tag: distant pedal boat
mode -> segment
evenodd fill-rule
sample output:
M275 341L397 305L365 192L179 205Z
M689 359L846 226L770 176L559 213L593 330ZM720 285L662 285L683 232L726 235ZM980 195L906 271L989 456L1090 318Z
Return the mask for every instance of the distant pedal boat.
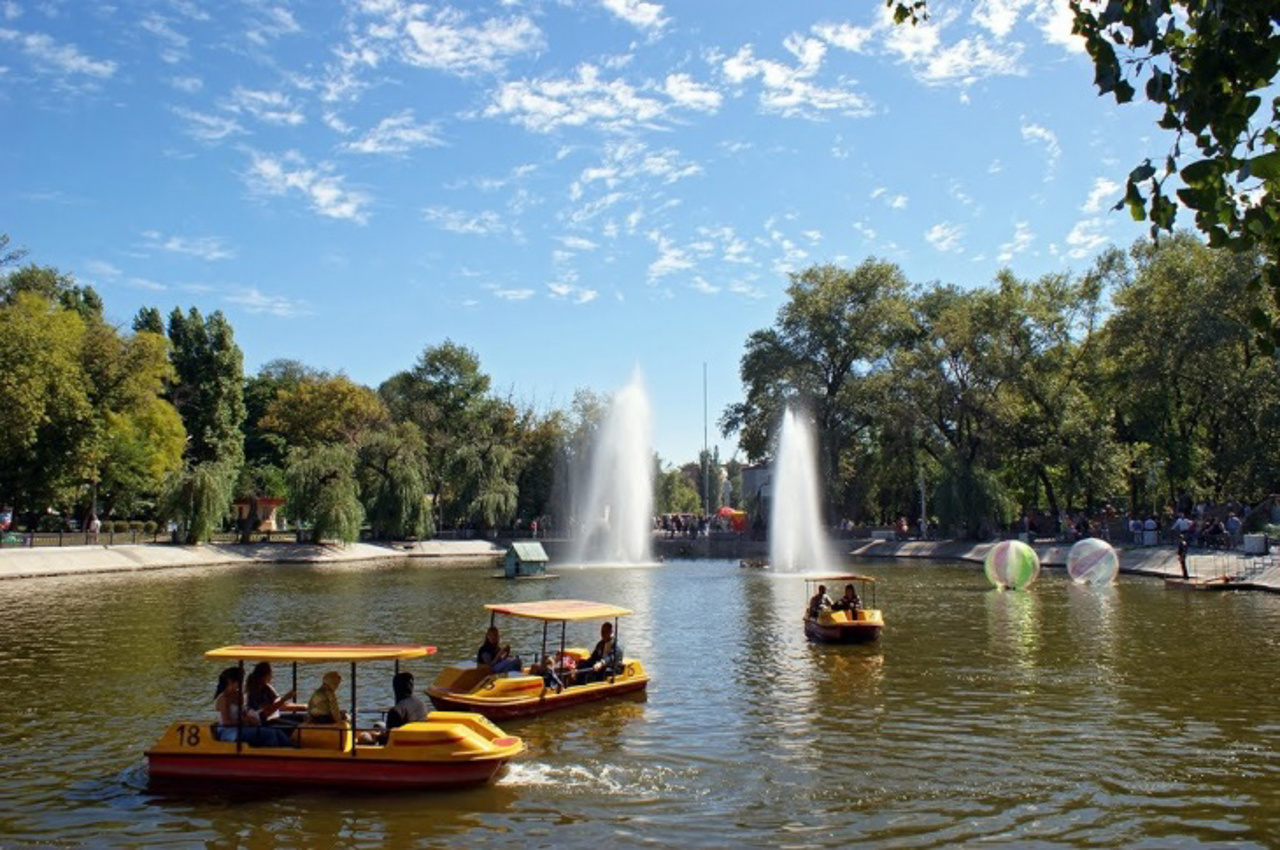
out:
M494 675L487 666L469 663L447 666L426 691L436 709L473 712L493 720L501 720L528 717L617 697L640 699L645 698L649 677L638 659L624 658L621 670L601 680L575 685L562 676L555 684L548 684L541 673L526 665L522 670ZM552 657L569 660L575 666L585 662L590 654L585 648L565 646L567 622L614 620L614 639L618 639L617 619L633 613L627 609L607 604L578 600L550 600L505 605L487 604L493 624L497 614L543 621L542 650L537 660L548 657L549 628L556 623L560 624L559 648Z
M878 640L885 624L881 610L875 607L875 577L857 574L830 574L826 575L806 575L807 599L813 595L818 584L831 584L835 585L853 583L860 585L859 597L865 602L870 598L869 606L856 611L840 610L823 610L814 618L806 608L803 620L806 637L813 642L842 644L867 643Z
M433 711L425 721L413 722L389 731L385 744L359 744L358 730L351 723L319 724L302 723L293 733L290 747L263 747L217 740L215 723L208 720L182 720L172 723L146 753L151 780L241 784L269 784L277 788L321 786L360 789L441 789L491 782L508 761L525 750L522 739L508 735L483 717L470 713ZM241 645L212 650L205 655L213 659L288 662L351 663L353 704L355 692L355 665L357 661L418 659L434 652L434 646L403 646Z

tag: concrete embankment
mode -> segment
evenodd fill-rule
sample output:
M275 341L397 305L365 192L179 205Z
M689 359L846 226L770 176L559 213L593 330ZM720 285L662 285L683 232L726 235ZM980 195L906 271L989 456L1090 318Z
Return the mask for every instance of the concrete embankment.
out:
M1187 556L1188 572L1195 577L1216 579L1227 575L1230 588L1280 592L1280 560L1274 555L1253 557L1230 551L1194 551ZM859 541L848 550L856 557L902 559L958 560L981 564L993 543L971 543L960 541L876 541ZM1156 546L1135 548L1117 547L1121 572L1162 577L1181 577L1181 572L1175 546ZM1065 568L1070 545L1036 544L1034 548L1043 566Z
M410 559L452 566L497 566L504 551L488 540L432 541L387 544L359 543L344 545L262 543L258 544L210 544L195 546L156 544L22 548L0 549L0 580L63 575L260 563L289 563L330 564L400 560Z

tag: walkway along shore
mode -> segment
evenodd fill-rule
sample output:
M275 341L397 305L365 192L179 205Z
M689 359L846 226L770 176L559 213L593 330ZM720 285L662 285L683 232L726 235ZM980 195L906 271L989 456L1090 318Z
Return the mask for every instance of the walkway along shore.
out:
M197 546L158 544L69 546L65 547L11 548L0 549L0 580L81 574L264 563L332 564L420 559L439 565L497 567L505 551L489 540L431 541L392 543L358 543L338 545L267 543L249 544L208 544Z
M0 580L82 574L265 563L335 564L411 560L443 566L499 567L505 551L504 541L474 540L453 541L434 540L408 543L356 543L343 546L308 544L209 544L198 546L155 544L74 546L0 549ZM1238 552L1194 552L1188 556L1188 568L1193 576L1217 579L1228 575L1227 588L1280 592L1280 556L1245 556ZM952 560L981 564L992 543L971 543L960 541L874 541L853 541L848 553L856 557L893 559ZM1174 546L1118 549L1122 573L1164 577L1181 576ZM1069 545L1035 545L1043 566L1064 568ZM564 547L546 541L554 559ZM700 555L694 542L692 556Z
M1280 555L1247 556L1237 551L1197 550L1187 555L1188 572L1194 577L1216 579L1226 576L1225 588L1280 592ZM972 543L961 541L892 541L877 540L856 542L848 553L857 557L905 559L958 560L981 564L993 543ZM1130 548L1117 547L1121 573L1180 578L1182 574L1174 546L1162 545L1150 547ZM1043 566L1065 568L1069 545L1035 544L1034 548Z

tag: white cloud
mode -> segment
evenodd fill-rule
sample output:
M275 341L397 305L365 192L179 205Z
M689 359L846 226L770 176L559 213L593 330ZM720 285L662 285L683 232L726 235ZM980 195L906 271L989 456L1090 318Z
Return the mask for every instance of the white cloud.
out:
M1103 221L1097 217L1077 221L1065 239L1069 249L1067 253L1070 258L1075 259L1087 258L1101 248L1108 244L1110 240L1100 232L1103 226Z
M1032 4L1035 0L978 0L971 14L973 20L999 38L1007 36L1019 18L1022 8Z
M22 9L20 5L12 0L7 0L0 7L0 11L2 11L3 17L7 20L14 20L22 16Z
M426 220L449 232L471 235L493 235L507 230L502 217L494 211L471 212L436 206L428 208L423 211Z
M177 107L172 111L187 122L186 133L193 138L202 141L219 141L231 135L242 134L247 132L236 119L230 117L218 115L212 115L183 107Z
M157 14L149 14L140 21L139 26L162 42L160 54L162 60L168 63L173 64L181 61L187 57L187 47L190 39L173 29L167 18Z
M565 247L574 251L592 251L598 248L597 243L585 238L574 236L565 236L558 239Z
M636 27L643 30L661 30L669 20L662 15L663 5L643 0L601 0L604 8Z
M87 273L93 276L101 278L110 279L118 278L122 273L120 269L109 262L95 259L85 262L85 269Z
M491 287L493 293L496 298L503 300L519 302L527 300L531 298L535 295L535 290L527 288L505 288Z
M292 105L288 96L283 93L248 89L236 87L228 98L220 102L223 108L237 114L246 113L265 123L284 126L294 126L304 123L306 117Z
M677 106L710 113L716 112L722 103L722 94L714 88L695 82L689 74L672 74L667 77L664 84L664 90Z
M59 43L44 33L24 33L8 29L0 29L0 42L12 42L17 44L22 53L28 57L37 69L43 72L66 77L76 75L102 80L113 77L118 65L112 60L97 60L83 54L76 45Z
M161 250L195 257L208 261L213 261L233 258L235 254L234 250L228 247L221 238L209 236L200 237L166 236L157 231L149 230L141 233L146 242L144 247L154 250Z
M522 16L488 19L475 26L466 25L466 15L457 9L443 8L431 19L412 19L404 26L410 40L404 48L403 59L412 65L463 75L476 72L495 73L501 70L508 58L539 50L546 45L542 32L530 18ZM409 12L416 14L426 10L424 6L413 6Z
M1086 200L1080 209L1084 212L1095 213L1100 212L1104 203L1110 206L1117 200L1116 196L1121 187L1118 183L1104 177L1096 177Z
M925 234L925 240L937 250L944 253L961 250L960 240L964 232L963 225L947 222L941 222L931 227Z
M862 28L853 26L847 23L838 24L817 24L812 27L812 32L829 44L847 51L858 53L863 53L874 32L873 28Z
M1024 221L1016 222L1014 236L1010 241L1001 245L998 259L999 263L1007 263L1016 255L1027 250L1035 239L1034 235L1031 231L1029 223Z
M1056 134L1041 125L1024 123L1021 127L1021 134L1023 141L1040 144L1044 147L1046 155L1046 169L1045 180L1052 179L1061 155L1061 149Z
M685 250L678 247L670 238L656 231L651 231L648 235L649 240L657 246L660 255L648 266L648 277L650 284L662 277L693 267L694 263L688 256Z
M344 149L354 152L371 154L386 153L402 154L416 148L438 146L443 144L437 133L438 127L433 123L416 124L413 109L406 109L398 114L385 118L361 139L343 145Z
M283 6L270 6L260 10L247 21L250 27L245 36L252 42L260 46L266 46L269 42L282 36L301 32L302 29L288 9Z
M574 284L563 282L551 282L546 285L553 299L570 301L576 304L586 304L598 298L598 292L593 289L580 287Z
M820 68L826 49L824 41L791 36L784 43L784 47L798 59L798 65L791 66L775 61L755 58L751 44L744 46L734 55L722 61L721 70L728 82L735 86L758 78L760 85L759 103L763 111L781 114L785 117L816 117L824 113L835 113L860 118L872 114L870 101L850 87L821 87L811 80Z
M178 90L190 94L200 91L203 87L203 81L200 77L187 76L185 77L173 77L168 79L169 85Z
M1033 18L1039 25L1045 41L1062 47L1070 52L1082 54L1085 50L1084 38L1072 33L1074 18L1069 6L1060 0L1040 0L1037 11L1033 14Z
M281 318L292 318L313 313L304 303L284 296L265 294L255 287L247 287L224 297L225 301L242 307L248 312L254 314L266 314Z
M691 288L699 292L706 294L716 294L720 292L722 287L712 284L699 275L695 275L689 284Z
M485 117L505 117L533 132L549 132L558 128L597 125L609 130L620 130L655 124L666 118L668 103L649 96L620 79L605 82L594 65L584 64L579 67L577 78L509 81L502 84L484 111Z
M271 195L284 195L296 191L308 199L313 210L324 216L355 221L362 224L367 221L368 215L365 209L371 201L369 195L345 188L343 177L331 174L331 165L311 166L298 152L291 151L278 158L251 151L252 162L246 179L252 189Z
M987 77L1018 75L1024 73L1020 61L1023 47L1019 44L1011 44L1000 47L992 46L979 36L972 39L966 38L933 53L917 63L916 78L925 84L936 85L951 83L969 85Z
M873 200L878 199L882 199L884 203L892 209L903 209L907 207L909 200L907 195L899 193L895 194L889 194L889 190L885 187L877 187L872 190L869 197Z

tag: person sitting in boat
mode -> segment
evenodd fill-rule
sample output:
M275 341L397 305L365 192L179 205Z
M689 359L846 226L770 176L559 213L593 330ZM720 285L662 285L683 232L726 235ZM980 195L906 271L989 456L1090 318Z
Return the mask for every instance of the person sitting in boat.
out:
M281 697L271 685L273 674L271 666L268 662L259 662L253 669L248 677L245 691L247 707L256 712L264 725L280 721L280 711L289 706L296 693L292 689Z
M827 595L825 585L820 584L815 594L810 600L808 606L808 617L816 619L823 610L831 610L833 606L831 599Z
M343 722L349 718L341 709L338 701L337 690L343 678L337 671L329 671L322 676L322 685L315 690L308 701L307 710L307 722L318 724L329 724Z
M832 605L832 610L839 611L843 610L855 613L862 609L862 603L856 592L854 585L850 583L846 585L843 596Z
M490 626L486 633L485 639L477 653L476 664L488 666L491 672L495 674L521 670L523 666L519 656L512 656L509 645L500 645L500 632L496 626Z
M575 682L582 683L603 680L609 676L621 673L623 665L622 649L613 636L613 625L606 621L601 628L601 639L597 643L588 659L575 671Z
M240 666L227 667L220 675L215 693L215 708L218 714L219 721L216 727L216 736L219 741L228 742L242 741L252 746L281 747L288 746L290 742L289 732L281 728L262 726L257 712L247 709L241 710L241 687L245 673Z
M414 676L405 670L393 676L392 685L396 703L387 713L385 724L387 732L411 722L425 721L427 717L427 710L424 703L414 695ZM385 743L386 735L384 734L381 741Z

